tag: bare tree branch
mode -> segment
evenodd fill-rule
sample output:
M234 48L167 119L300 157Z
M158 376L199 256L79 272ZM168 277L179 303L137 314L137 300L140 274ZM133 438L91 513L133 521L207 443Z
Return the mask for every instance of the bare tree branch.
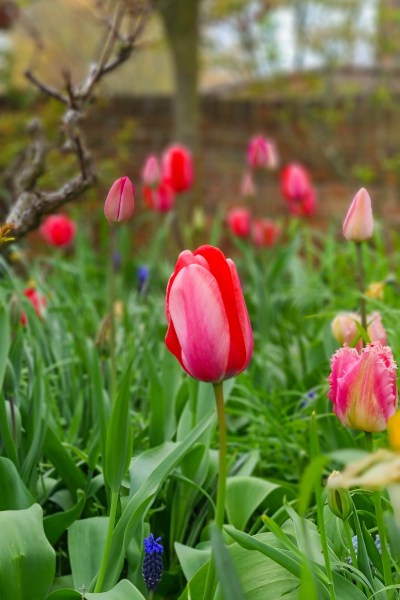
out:
M103 15L102 21L107 30L106 40L98 60L89 68L85 79L78 85L73 85L69 71L63 73L64 84L61 89L57 89L39 80L31 68L26 73L26 77L37 89L48 97L54 98L66 107L61 119L62 149L72 153L76 156L79 173L64 183L57 189L49 191L40 188L39 180L46 168L46 159L50 146L45 137L44 132L38 119L33 120L29 130L32 141L26 149L6 171L6 182L12 200L6 201L8 212L5 223L13 225L12 234L14 239L20 239L29 232L37 228L43 215L53 212L65 204L80 197L95 181L96 175L94 162L84 142L80 128L80 124L87 108L91 105L96 87L101 79L126 61L138 46L138 40L143 30L151 9L151 2L140 0L119 0L114 10L113 18ZM128 35L123 33L123 24L127 25L130 20L133 24L132 34ZM104 11L104 2L98 2L98 8ZM3 243L1 249L7 244Z

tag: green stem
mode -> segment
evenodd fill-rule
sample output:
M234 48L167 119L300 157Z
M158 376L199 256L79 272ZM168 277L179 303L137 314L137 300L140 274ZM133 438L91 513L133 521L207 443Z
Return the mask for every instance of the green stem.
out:
M119 491L113 491L111 495L111 502L109 519L105 546L101 564L99 572L94 591L94 593L99 593L102 591L102 587L104 580L108 563L108 560L111 546L112 536L115 524L117 508L118 505Z
M223 382L214 384L214 390L217 408L218 422L219 452L219 471L215 520L217 526L221 531L224 523L225 503L226 490L227 468L226 460L227 448L227 441L223 391Z
M109 308L110 330L110 355L111 377L110 395L113 403L115 399L116 385L116 357L115 340L116 336L115 329L116 331L115 322L115 298L116 300L115 283L114 254L116 247L116 234L114 226L111 223L110 238L109 274Z
M383 510L382 511L381 495L379 491L377 491L372 494L375 509L377 525L381 548L384 580L386 587L391 586L393 583L391 561L387 545L387 541ZM393 598L393 590L387 590L387 596L388 600Z
M364 432L365 434L365 445L366 449L368 452L372 452L373 450L373 439L372 432Z
M363 329L367 333L367 316L366 311L365 288L365 274L363 258L362 247L362 242L356 243L357 259L357 274L358 284L360 292L360 301L361 323ZM365 346L365 342L364 337L362 341L363 346Z
M214 392L217 406L218 426L219 450L219 466L218 477L217 496L215 516L215 521L218 529L222 531L224 521L226 488L227 470L226 458L227 450L227 441L224 402L223 389L223 382L214 383ZM215 568L213 560L211 555L203 597L203 600L211 600L215 583Z
M353 544L351 532L350 527L348 520L349 519L347 519L343 521L344 531L348 548L352 562L354 568L358 568L357 556L356 555Z
M330 564L329 551L324 520L324 501L323 499L321 483L318 477L315 484L315 493L317 505L317 517L324 559L327 575L329 582L328 586L330 598L332 600L336 600L336 597L333 583L331 566ZM316 415L314 411L311 416L310 446L311 452L311 458L314 458L320 454L317 426Z

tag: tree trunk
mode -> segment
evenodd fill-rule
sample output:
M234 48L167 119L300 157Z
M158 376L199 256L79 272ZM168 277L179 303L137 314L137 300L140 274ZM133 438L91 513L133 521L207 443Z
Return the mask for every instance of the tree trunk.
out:
M161 0L159 8L173 61L175 80L174 115L174 133L175 141L187 144L196 153L198 146L198 87L199 65L199 11L201 0Z

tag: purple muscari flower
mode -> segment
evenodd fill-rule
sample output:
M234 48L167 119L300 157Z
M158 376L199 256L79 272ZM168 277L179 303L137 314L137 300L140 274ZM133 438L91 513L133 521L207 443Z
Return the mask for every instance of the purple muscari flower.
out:
M140 293L144 293L147 290L150 271L149 267L145 265L141 265L143 266L139 266L137 270L138 290Z
M312 402L316 397L316 392L313 390L309 390L302 398L300 402L300 408L305 408L311 404Z
M159 542L161 541L161 537L155 538L151 533L149 537L144 539L145 558L144 558L142 570L142 574L148 590L155 590L162 576L163 568L163 561L162 559L163 547Z

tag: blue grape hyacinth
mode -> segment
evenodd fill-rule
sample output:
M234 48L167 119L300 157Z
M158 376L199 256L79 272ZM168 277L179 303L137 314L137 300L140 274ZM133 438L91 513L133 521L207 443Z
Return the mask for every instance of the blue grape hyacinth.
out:
M163 570L163 558L162 560L163 546L158 542L162 541L160 536L156 540L151 532L149 537L144 539L145 556L142 569L142 574L148 590L155 590L162 576Z

